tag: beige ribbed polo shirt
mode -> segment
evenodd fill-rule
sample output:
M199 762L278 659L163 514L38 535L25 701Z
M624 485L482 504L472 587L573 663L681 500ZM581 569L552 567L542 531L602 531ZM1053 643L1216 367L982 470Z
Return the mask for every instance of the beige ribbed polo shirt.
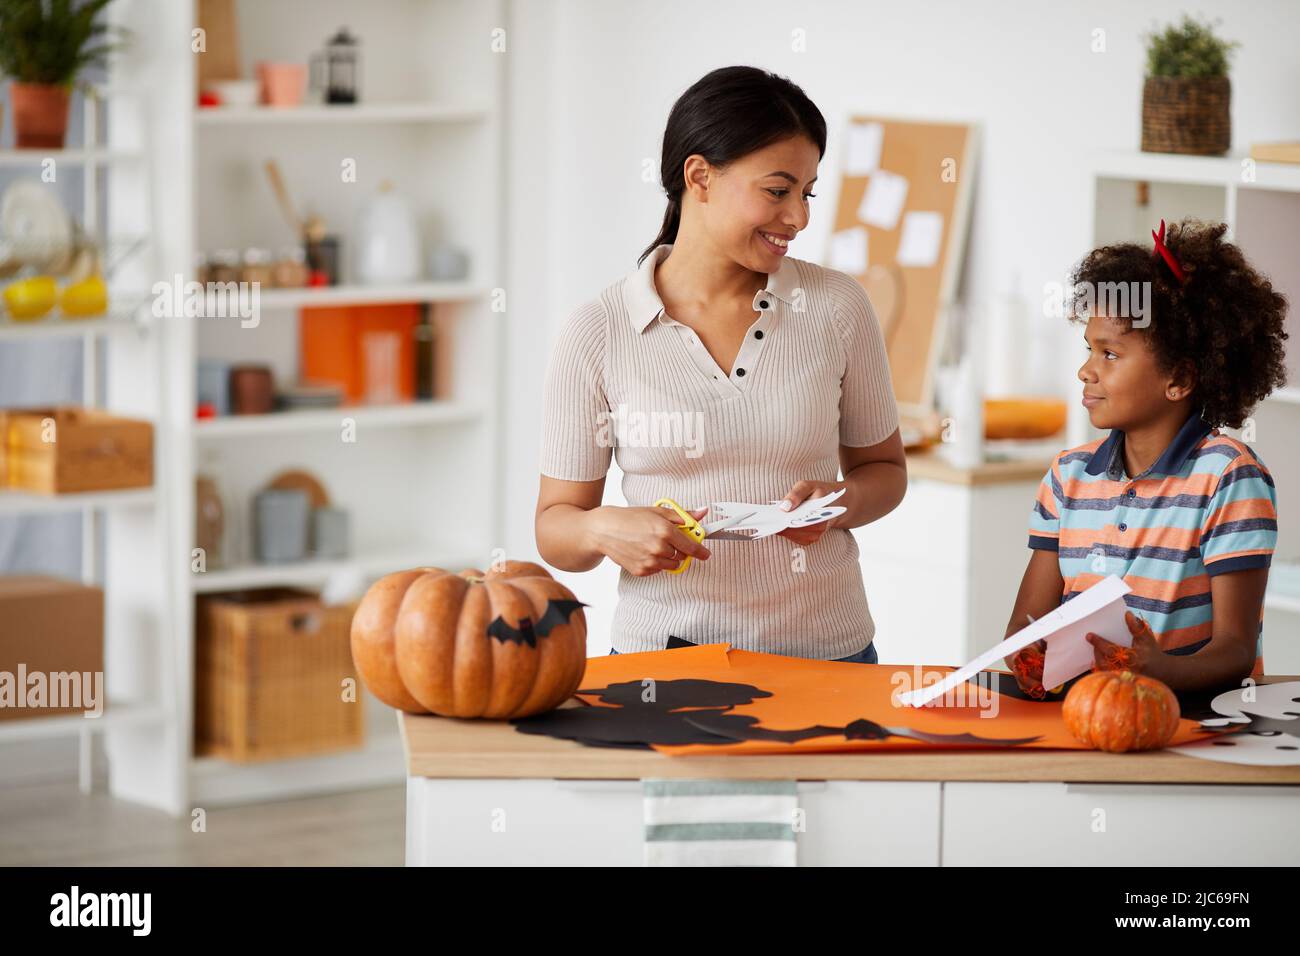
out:
M786 256L752 301L756 315L730 374L720 368L690 327L668 317L654 284L654 269L673 247L659 245L640 266L576 309L563 325L550 360L545 383L540 468L544 476L586 482L606 476L613 453L623 473L623 493L630 506L649 506L666 496L691 509L722 501L765 503L782 498L797 480L839 481L838 445L868 446L886 439L899 425L883 338L864 289L847 274ZM611 645L621 653L664 649L670 635L696 643L728 642L739 649L821 659L843 658L864 648L874 637L854 536L849 529L832 528L806 548L778 534L755 541L706 540L712 558L693 562L683 574L620 575Z

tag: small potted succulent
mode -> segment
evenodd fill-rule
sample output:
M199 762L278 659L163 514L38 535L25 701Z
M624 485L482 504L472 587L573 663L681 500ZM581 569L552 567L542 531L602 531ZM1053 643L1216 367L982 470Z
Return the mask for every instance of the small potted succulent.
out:
M10 97L17 148L63 148L70 94L79 75L88 67L101 65L116 45L110 41L111 29L100 20L100 14L112 0L3 0L0 4L0 71L11 78Z
M1229 59L1239 44L1216 37L1211 25L1185 15L1180 23L1148 35L1147 72L1144 86L1142 116L1142 151L1207 155L1220 155L1228 151L1231 141Z

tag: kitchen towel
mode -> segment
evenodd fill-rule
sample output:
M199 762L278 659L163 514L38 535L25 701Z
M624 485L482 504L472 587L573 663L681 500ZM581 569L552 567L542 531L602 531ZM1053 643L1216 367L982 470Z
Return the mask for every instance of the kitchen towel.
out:
M790 780L680 779L644 779L643 784L645 865L650 866L793 866L796 862L797 782Z

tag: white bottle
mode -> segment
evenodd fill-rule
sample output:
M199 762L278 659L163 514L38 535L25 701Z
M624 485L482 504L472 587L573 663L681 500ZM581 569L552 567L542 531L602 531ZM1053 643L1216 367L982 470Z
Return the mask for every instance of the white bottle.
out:
M390 182L384 180L376 194L362 210L357 222L355 245L355 270L358 281L364 284L398 283L414 281L420 277L422 257L420 240L415 216L409 203L393 189Z

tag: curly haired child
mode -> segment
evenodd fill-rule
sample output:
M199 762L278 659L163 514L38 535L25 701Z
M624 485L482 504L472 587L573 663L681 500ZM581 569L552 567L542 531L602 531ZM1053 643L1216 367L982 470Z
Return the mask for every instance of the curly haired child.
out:
M1220 427L1240 428L1256 404L1285 381L1284 349L1286 301L1224 236L1227 226L1186 220L1154 233L1155 249L1127 242L1091 251L1074 270L1072 319L1083 324L1088 357L1078 372L1084 404L1094 427L1110 430L1106 438L1060 452L1043 479L1030 518L1030 557L1007 630L1009 635L1110 574L1120 575L1132 590L1125 598L1132 646L1126 649L1090 633L1096 669L1123 668L1156 677L1176 691L1209 690L1262 673L1262 615L1267 576L1277 534L1276 495L1270 471L1247 444L1219 432ZM1041 699L1041 642L1016 654L1009 662L1023 691Z

